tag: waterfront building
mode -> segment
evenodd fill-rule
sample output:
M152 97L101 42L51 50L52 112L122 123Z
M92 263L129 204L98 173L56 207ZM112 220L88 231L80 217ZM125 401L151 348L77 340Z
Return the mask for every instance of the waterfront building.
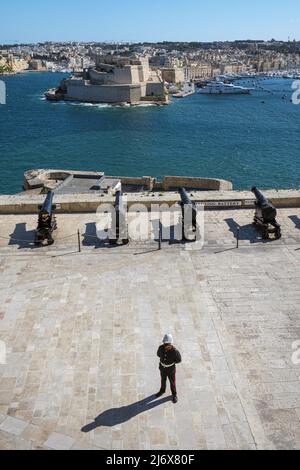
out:
M206 63L201 63L193 62L195 63L191 63L190 69L191 77L192 80L203 79L207 79L212 77L212 68L210 64Z

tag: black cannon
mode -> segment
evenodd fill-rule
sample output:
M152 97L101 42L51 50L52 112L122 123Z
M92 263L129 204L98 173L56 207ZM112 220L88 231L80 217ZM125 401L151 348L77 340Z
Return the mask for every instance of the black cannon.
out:
M277 213L276 209L272 203L270 203L256 187L253 187L252 190L256 198L255 206L254 223L257 226L263 231L263 239L269 239L269 234L274 234L276 240L281 238L281 226L277 223L276 218Z
M53 231L57 229L57 225L55 216L54 211L56 207L53 203L54 192L49 191L43 204L43 205L39 206L38 226L37 226L35 238L35 244L40 245L43 241L47 240L49 246L54 243L52 235Z
M179 192L181 199L180 203L182 212L182 231L183 239L190 241L196 241L197 223L197 208L195 203L190 200L186 191L185 188L179 188Z
M115 210L115 227L113 227L115 232L115 238L111 238L109 243L115 243L120 242L124 244L128 243L128 233L127 229L126 216L127 212L123 197L122 191L117 191L116 194L115 202L114 206Z

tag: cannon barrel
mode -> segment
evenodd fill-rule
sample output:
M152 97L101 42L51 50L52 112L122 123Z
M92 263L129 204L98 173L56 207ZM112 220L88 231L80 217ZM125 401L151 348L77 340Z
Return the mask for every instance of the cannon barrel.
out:
M115 207L116 211L120 212L124 212L124 203L122 191L117 191L116 194L115 203Z
M258 189L259 188L253 187L251 191L253 192L257 200L257 201L261 206L269 204L269 202L265 197Z
M52 219L53 209L55 209L55 205L54 207L53 202L54 195L53 191L48 191L47 195L44 202L39 208L38 229L43 229L49 227L49 229L52 227L53 223L52 224Z
M181 198L181 204L188 205L193 205L192 201L190 200L186 191L183 187L179 189L179 193Z
M43 204L40 209L40 213L46 213L50 216L52 215L53 207L53 201L54 195L53 191L48 191L47 195Z
M48 215L49 216L48 219L49 220L51 221L53 210L56 207L53 205L53 201L54 195L53 191L48 191L46 198L44 202L41 206L39 206L40 211L39 212L39 220L43 219L42 218L42 216Z
M192 201L190 199L185 189L183 187L179 189L179 192L181 200L180 204L182 209L182 215L183 233L187 232L186 231L185 229L186 219L191 225L193 230L196 231L197 229L197 211L196 204ZM185 234L183 238L186 238Z
M42 243L46 239L48 240L48 244L52 244L54 242L52 236L52 232L57 229L56 220L53 211L55 209L55 205L53 205L53 201L54 193L50 190L47 195L43 204L39 208L38 225L36 230L35 243L38 244Z
M115 202L116 230L116 239L118 240L122 240L125 244L128 240L126 221L126 206L125 206L122 192L121 190L116 192ZM114 242L114 240L111 241Z
M277 213L276 209L273 204L269 202L261 192L255 187L253 187L252 190L257 200L256 205L260 208L262 217L263 218L265 223L271 223L276 217Z

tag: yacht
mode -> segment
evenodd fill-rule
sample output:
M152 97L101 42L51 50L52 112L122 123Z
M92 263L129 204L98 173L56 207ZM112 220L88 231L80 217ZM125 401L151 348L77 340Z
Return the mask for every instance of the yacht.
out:
M199 94L248 94L253 90L252 88L248 88L231 84L227 84L223 82L212 82L201 88L198 91Z

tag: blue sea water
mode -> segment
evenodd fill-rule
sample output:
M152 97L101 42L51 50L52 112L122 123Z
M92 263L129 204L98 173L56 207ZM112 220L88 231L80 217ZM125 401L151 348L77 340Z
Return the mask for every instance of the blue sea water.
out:
M232 181L235 189L249 188L254 184L261 188L299 188L300 160L300 107L289 102L292 95L291 80L277 79L259 80L258 85L264 88L250 95L208 96L197 94L181 100L174 100L170 106L160 107L142 107L116 108L103 105L95 106L70 103L51 103L43 100L43 91L58 84L63 75L55 73L29 73L1 78L7 83L7 104L0 107L0 194L11 194L21 191L24 171L35 168L57 168L104 171L107 175L132 176L152 175L160 178L165 175L180 175L224 178Z

